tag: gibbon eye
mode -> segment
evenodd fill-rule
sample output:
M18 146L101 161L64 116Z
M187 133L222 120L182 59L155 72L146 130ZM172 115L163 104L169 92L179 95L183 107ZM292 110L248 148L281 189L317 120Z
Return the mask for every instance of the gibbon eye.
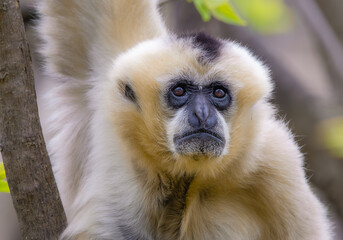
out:
M184 81L177 83L169 89L167 97L168 105L173 108L176 109L180 108L180 107L184 106L187 102L192 93L191 88L191 86Z
M179 86L178 86L172 90L172 92L175 96L180 97L185 95L186 91L183 87Z
M222 98L226 96L226 92L221 88L215 88L213 92L214 97L218 98Z
M214 83L209 89L211 93L210 95L212 100L212 102L217 109L221 111L228 109L231 103L231 98L229 88L224 85L220 83Z

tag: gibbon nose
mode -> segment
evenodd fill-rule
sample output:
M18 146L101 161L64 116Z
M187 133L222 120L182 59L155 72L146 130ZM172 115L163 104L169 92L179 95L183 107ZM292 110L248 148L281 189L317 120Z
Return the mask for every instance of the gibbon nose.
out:
M190 111L189 119L189 123L192 127L197 128L202 128L209 129L213 127L217 124L217 118L215 114L214 108L206 98L203 94L198 94L194 99L192 103L191 102L192 107Z

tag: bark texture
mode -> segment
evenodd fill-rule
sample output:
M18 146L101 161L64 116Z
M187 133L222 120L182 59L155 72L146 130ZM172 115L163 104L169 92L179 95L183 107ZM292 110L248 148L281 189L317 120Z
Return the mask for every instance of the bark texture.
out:
M16 210L23 239L56 239L66 226L66 219L46 149L40 125L34 87L33 71L31 65L31 60L18 0L0 0L0 148L14 205Z

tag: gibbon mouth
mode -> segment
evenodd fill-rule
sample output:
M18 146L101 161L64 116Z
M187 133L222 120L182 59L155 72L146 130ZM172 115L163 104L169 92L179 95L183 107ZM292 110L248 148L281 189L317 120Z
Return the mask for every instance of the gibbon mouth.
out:
M225 142L223 137L216 133L205 129L200 129L198 130L187 132L184 134L180 136L176 136L174 139L174 142L186 140L194 137L202 139L209 138L213 138L211 139L219 141L224 144L224 142Z
M212 156L220 156L224 148L225 144L225 139L217 133L204 129L198 129L200 130L190 131L184 134L174 137L174 142L177 153L184 155L199 155L197 154Z
M223 137L218 134L218 133L204 129L198 129L200 130L191 131L187 132L184 134L177 136L174 137L174 143L177 145L190 143L188 142L196 142L199 144L204 145L211 144L216 141L216 145L225 145L225 141Z

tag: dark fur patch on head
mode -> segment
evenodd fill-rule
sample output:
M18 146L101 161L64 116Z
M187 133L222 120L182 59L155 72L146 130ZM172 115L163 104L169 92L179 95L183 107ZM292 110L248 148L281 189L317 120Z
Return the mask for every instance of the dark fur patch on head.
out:
M191 39L192 41L193 47L201 49L203 54L201 56L199 60L202 62L210 62L216 59L220 54L220 49L222 45L222 43L220 40L216 39L205 33L201 32L197 32L195 33L182 34L178 37L184 39Z

